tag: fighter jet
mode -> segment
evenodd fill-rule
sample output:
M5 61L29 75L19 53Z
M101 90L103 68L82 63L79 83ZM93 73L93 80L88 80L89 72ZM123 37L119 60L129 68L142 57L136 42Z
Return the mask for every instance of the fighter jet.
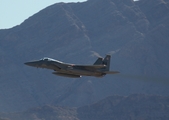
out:
M111 56L107 54L105 58L98 58L93 65L78 65L74 64L66 63L53 59L45 57L45 58L35 61L27 62L25 63L26 65L35 67L39 68L43 68L50 69L54 70L53 74L60 76L74 78L79 78L83 76L89 76L102 77L106 75L107 74L113 74L120 73L117 71L109 71L110 63Z

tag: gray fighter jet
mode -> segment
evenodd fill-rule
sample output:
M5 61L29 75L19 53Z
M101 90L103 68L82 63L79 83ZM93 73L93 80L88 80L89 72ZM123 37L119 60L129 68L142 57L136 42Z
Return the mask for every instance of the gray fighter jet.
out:
M45 68L54 70L53 74L60 76L75 78L80 78L82 76L89 76L102 77L106 75L107 74L113 74L120 73L117 71L109 71L110 63L111 56L107 54L105 58L98 58L94 64L92 65L79 65L66 63L56 60L49 58L44 58L37 61L26 62L25 64L29 66L31 66L39 68Z

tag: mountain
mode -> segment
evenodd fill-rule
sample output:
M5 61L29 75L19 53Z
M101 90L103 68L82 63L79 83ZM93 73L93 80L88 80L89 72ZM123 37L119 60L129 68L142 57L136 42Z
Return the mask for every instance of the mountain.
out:
M136 94L132 94L134 95L126 96L117 96L119 95L114 96L110 96L105 99L98 102L92 105L86 106L81 107L77 109L78 117L81 120L113 120L132 120L130 119L141 120L152 119L156 120L159 119L166 120L169 118L168 114L169 108L168 106L169 102L168 103L169 98L168 97L152 95Z
M168 0L142 0L138 1L126 0L90 0L80 3L57 3L46 8L35 14L27 19L21 24L10 29L4 29L0 30L0 87L0 111L21 111L30 108L47 104L72 107L78 107L93 103L106 97L112 95L129 95L135 93L139 93L165 95L169 95L169 74L168 76L169 66L168 62L169 58L168 54L169 48L168 34L169 32L169 4ZM75 79L60 77L52 75L50 70L37 69L23 65L23 63L28 61L45 57L50 57L61 61L78 64L93 64L96 58L91 56L91 51L95 51L103 55L108 53L112 53L111 68L113 70L117 70L121 72L119 75L108 75L102 78L86 77Z
M94 120L125 120L129 120L133 119L138 120L144 120L148 119L159 120L159 119L164 120L168 120L169 118L168 111L169 113L169 97L153 95L135 94L128 96L117 96L119 95L110 96L98 102L91 105L84 106L77 108L72 108L55 106L47 105L40 107L33 108L23 112L13 113L2 113L0 114L1 118L8 118L12 120L38 120L36 119L43 120Z

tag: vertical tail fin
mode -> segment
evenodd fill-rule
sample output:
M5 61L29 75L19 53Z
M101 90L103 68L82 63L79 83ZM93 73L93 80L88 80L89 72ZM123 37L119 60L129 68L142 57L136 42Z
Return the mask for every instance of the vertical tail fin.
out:
M106 56L103 61L102 64L106 65L106 68L103 70L108 71L109 71L110 67L110 62L111 56L110 55L106 55Z
M98 58L93 65L106 65L106 67L104 68L102 68L102 70L107 71L109 71L110 66L110 62L111 56L109 55L105 55L107 56L103 59L104 58Z
M103 61L103 58L98 58L93 65L101 65Z

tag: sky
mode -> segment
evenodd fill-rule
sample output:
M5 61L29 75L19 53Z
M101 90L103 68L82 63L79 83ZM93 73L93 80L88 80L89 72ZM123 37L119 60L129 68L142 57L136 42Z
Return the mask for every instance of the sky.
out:
M23 21L36 13L45 8L53 4L60 2L66 2L64 3L73 2L82 2L87 0L0 0L0 29L6 29L11 28L22 23Z

